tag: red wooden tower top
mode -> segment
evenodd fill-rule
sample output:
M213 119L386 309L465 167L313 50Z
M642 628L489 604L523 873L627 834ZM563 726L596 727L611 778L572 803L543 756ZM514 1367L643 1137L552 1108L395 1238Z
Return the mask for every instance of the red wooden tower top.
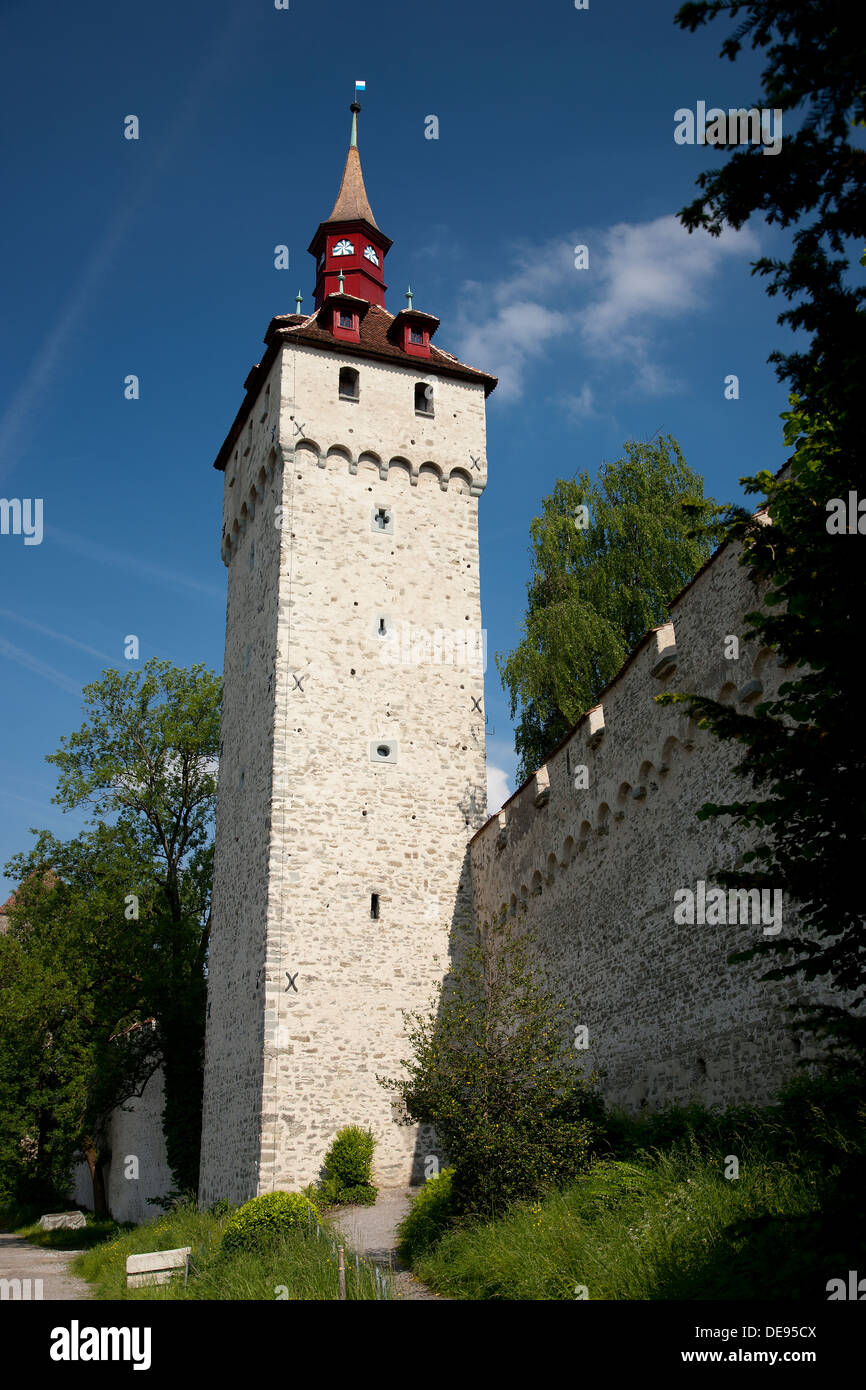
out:
M329 218L320 224L308 249L316 259L315 309L321 309L328 294L339 293L385 307L384 257L393 242L378 229L366 194L357 142L357 115L361 108L357 102L353 102L351 139L338 196Z

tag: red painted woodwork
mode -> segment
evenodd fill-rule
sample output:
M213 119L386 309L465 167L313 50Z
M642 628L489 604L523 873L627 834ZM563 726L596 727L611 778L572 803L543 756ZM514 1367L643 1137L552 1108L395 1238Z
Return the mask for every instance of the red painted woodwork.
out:
M317 275L314 299L316 309L320 308L328 294L340 291L340 274L343 274L343 292L385 307L384 259L391 242L380 232L374 230L363 220L342 223L322 224L310 248L317 261ZM349 242L353 250L347 254L335 254L335 247ZM378 259L378 266L363 253L368 246L373 249Z

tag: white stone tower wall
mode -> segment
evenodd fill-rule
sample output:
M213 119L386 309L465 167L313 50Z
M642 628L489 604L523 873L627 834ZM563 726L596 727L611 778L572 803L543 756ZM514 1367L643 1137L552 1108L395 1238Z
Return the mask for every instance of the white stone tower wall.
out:
M376 1075L395 1075L407 1050L401 1010L425 1010L447 968L451 921L470 917L467 841L486 818L482 664L451 660L446 637L441 661L404 662L407 630L479 635L481 626L476 501L486 478L484 387L419 368L297 346L282 349L280 426L274 437L273 409L260 396L227 469L225 528L230 569L225 698L205 1091L201 1200L298 1186L315 1178L330 1140L343 1123L371 1125L377 1137L376 1174L385 1185L420 1177L430 1138L398 1125ZM265 467L264 493L245 531L236 524L240 498L229 481L247 491ZM359 400L338 399L340 366L359 371ZM416 382L433 383L433 418L415 414ZM396 748L396 762L374 762L369 748L384 741ZM388 511L388 528L373 527L373 511ZM397 639L375 635L381 617ZM373 893L379 897L379 920L370 918Z
M238 1202L254 1194L258 1180L264 1017L264 972L273 731L275 654L279 576L280 532L274 527L274 510L279 501L282 471L272 436L279 413L279 367L276 363L252 416L253 430L245 429L224 475L224 555L233 554L229 569L212 923L209 957L200 1201L207 1204L222 1196ZM234 533L234 547L227 553L225 537Z

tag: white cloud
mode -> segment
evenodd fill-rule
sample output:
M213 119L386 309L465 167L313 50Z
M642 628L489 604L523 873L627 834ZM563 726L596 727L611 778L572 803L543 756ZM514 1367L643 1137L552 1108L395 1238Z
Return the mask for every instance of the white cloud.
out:
M491 317L459 329L461 360L490 371L500 379L496 394L499 399L517 400L522 394L526 362L542 355L549 339L565 332L569 325L569 318L565 313L525 301L501 307Z
M655 327L707 307L721 263L733 256L754 255L759 243L753 231L725 228L717 239L700 230L689 234L674 215L643 223L623 223L580 237L554 239L534 248L523 245L515 253L512 273L487 286L471 281L462 287L462 311L456 328L460 358L500 377L496 399L512 402L522 397L529 363L543 356L551 341L569 331L591 360L630 361L636 387L647 395L662 395L678 389L680 384L659 361ZM592 388L584 382L579 393L565 398L566 409L581 417L596 413ZM590 264L587 270L575 270L573 252L578 241L589 246Z
M641 224L618 223L601 234L601 255L596 277L602 292L582 313L580 327L583 338L597 349L616 351L620 335L648 319L672 319L706 304L707 291L721 261L727 256L753 254L759 246L755 234L749 229L736 232L726 227L717 239L700 230L689 235L674 215Z
M506 773L503 769L492 765L487 765L487 815L491 816L497 813L511 794Z
M563 403L570 414L579 419L588 418L596 414L594 406L594 394L592 389L586 382L581 388L578 394L569 395L564 398Z

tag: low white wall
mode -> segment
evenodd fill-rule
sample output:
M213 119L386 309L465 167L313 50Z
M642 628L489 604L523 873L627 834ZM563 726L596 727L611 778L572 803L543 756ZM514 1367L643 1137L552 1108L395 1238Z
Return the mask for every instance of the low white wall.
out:
M106 1193L109 1210L114 1220L139 1224L158 1216L161 1209L148 1199L165 1195L174 1186L167 1160L161 1120L164 1098L163 1074L161 1069L155 1072L146 1085L140 1098L129 1101L123 1108L113 1112L109 1124L108 1143L112 1156L106 1168ZM92 1182L86 1162L80 1161L72 1171L72 1200L81 1206L93 1210ZM137 1177L125 1176L135 1167L127 1160L137 1158Z

